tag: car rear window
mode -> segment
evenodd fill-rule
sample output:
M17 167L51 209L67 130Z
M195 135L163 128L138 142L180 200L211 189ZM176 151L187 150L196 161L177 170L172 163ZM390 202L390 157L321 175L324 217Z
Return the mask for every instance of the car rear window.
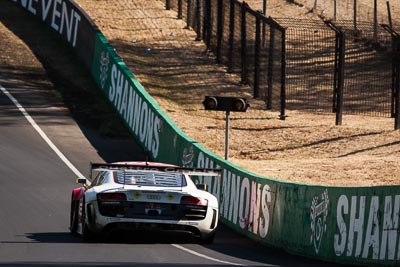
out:
M182 173L175 173L147 171L114 171L114 180L116 183L130 185L154 186L171 187L178 187L187 186L186 181Z

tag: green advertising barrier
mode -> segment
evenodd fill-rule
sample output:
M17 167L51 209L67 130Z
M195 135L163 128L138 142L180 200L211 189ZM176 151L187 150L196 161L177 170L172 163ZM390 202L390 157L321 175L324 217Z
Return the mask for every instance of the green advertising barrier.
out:
M220 168L224 171L220 180L201 176L199 180L208 184L211 192L219 197L221 221L235 230L253 239L270 246L281 248L291 253L338 263L394 266L400 263L399 213L400 209L400 186L363 188L329 187L287 183L255 175L237 167L210 152L185 135L168 117L153 100L118 56L102 34L98 34L96 42L92 74L102 91L124 120L139 144L145 149L153 160L190 167Z
M90 68L93 61L94 39L99 30L96 25L82 9L82 8L73 1L49 0L9 0L26 11L27 15L34 16L37 20L42 22L74 49L79 58L85 66L85 67Z
M198 177L199 182L207 183L212 193L218 196L220 204L220 217L222 222L238 232L265 245L282 249L290 253L312 258L347 264L364 264L372 266L400 266L400 186L351 188L343 187L328 187L289 183L258 176L236 166L215 155L185 135L167 116L136 79L102 34L97 29L81 31L78 27L77 36L83 36L90 31L92 35L86 37L94 41L94 55L91 48L81 48L87 53L84 62L93 57L91 72L99 87L114 108L118 111L138 143L145 149L152 160L190 167L222 168L222 178ZM44 10L53 4L53 17L57 17L58 11L76 4L72 1L19 1L11 0L31 14L34 10ZM80 9L74 7L70 14L76 14L87 25L93 24ZM51 27L52 20L48 20L48 26ZM44 19L42 15L37 18Z

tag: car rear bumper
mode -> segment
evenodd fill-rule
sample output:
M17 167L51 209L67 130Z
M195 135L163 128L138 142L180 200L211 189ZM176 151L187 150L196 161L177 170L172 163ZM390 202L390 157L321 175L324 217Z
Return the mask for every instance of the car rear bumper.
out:
M171 220L159 218L155 219L147 218L146 219L140 218L133 218L113 217L103 216L99 211L98 206L96 201L95 201L87 204L87 216L86 221L89 229L93 232L98 232L107 231L113 229L119 229L128 231L132 230L150 230L173 231L179 231L190 232L203 238L213 233L217 227L218 221L218 210L208 207L205 218L201 220Z

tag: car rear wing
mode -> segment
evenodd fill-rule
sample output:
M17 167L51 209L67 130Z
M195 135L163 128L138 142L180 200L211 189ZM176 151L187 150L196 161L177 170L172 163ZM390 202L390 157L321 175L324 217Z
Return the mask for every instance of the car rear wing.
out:
M144 164L130 164L108 163L91 163L91 169L90 174L92 179L92 174L93 170L105 169L112 170L143 170L154 171L169 172L173 172L177 173L178 172L186 174L190 176L220 176L222 172L222 169L212 168L195 168L181 167L173 165L163 164L158 165L154 163L148 163L148 165Z

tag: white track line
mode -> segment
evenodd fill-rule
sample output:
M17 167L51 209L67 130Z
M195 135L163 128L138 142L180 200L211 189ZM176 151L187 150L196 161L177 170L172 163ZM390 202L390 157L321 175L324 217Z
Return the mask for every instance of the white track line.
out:
M203 254L197 252L179 245L177 244L170 244L173 246L178 249L185 251L189 253L212 261L229 265L238 266L245 266L247 265L236 263L235 263L227 261L220 260Z
M43 139L49 146L59 157L74 173L76 175L80 178L85 178L83 174L79 172L79 171L65 156L54 144L47 136L43 131L36 123L33 119L19 102L1 85L0 86L0 90L9 98L25 117L28 121L39 134Z
M54 144L37 124L21 104L0 84L0 90L9 98L25 117L28 121L39 134L43 139L49 146L59 157L79 178L85 178L76 168L65 156ZM245 266L245 265L221 260L205 255L176 244L170 244L178 249L185 251L189 253L212 261L229 265L238 266Z

